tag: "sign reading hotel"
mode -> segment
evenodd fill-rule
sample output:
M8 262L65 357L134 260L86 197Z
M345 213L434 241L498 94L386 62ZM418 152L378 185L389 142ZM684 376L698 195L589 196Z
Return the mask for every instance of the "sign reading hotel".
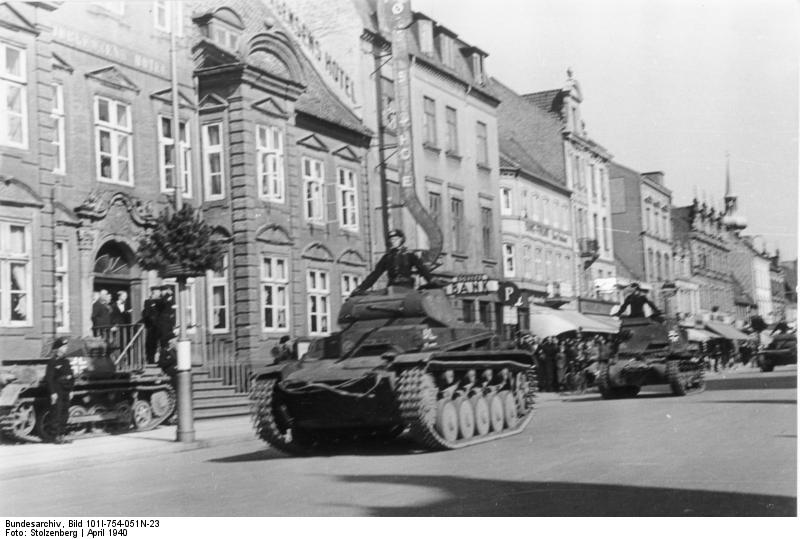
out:
M290 7L293 2L286 0L269 0L273 12L281 21L288 32L293 36L308 59L312 61L320 74L327 79L330 88L336 92L348 104L354 106L358 105L356 94L355 80L341 66L330 53L324 50L320 40L303 20Z
M444 288L447 295L457 296L472 295L481 295L498 291L498 281L491 279L485 274L462 274L452 278L450 282Z

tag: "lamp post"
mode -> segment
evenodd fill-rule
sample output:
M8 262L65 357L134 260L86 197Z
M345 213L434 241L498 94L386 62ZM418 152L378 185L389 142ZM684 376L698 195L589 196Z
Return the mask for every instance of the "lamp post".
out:
M176 275L179 289L176 305L179 330L177 353L177 378L176 383L178 422L176 433L176 442L192 442L196 439L193 423L191 392L191 344L186 335L186 324L184 308L187 303L186 275ZM179 212L183 204L182 198L184 189L179 107L179 87L177 61L177 26L181 22L177 19L179 10L172 6L168 6L170 10L170 46L171 68L172 124L173 149L175 209Z

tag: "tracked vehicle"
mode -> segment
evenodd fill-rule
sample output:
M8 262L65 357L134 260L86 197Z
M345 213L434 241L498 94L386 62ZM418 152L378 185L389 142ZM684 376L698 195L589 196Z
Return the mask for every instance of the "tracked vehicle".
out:
M257 435L276 448L292 452L305 451L338 439L368 436L395 436L407 429L414 439L427 449L453 449L517 434L523 430L532 417L536 382L532 355L518 350L501 350L496 347L493 333L482 328L458 323L442 289L417 290L393 287L384 291L351 298L343 305L338 320L342 331L314 343L302 361L269 367L254 373L251 394L253 405L253 421Z
M614 350L610 357L600 363L597 381L598 390L604 398L632 397L638 394L643 385L669 384L673 395L682 396L691 391L700 391L705 387L703 362L690 353L686 332L675 321L663 322L646 318L628 318L622 317L619 335L615 337Z
M156 369L135 372L119 371L108 354L103 339L82 339L82 347L67 353L76 379L70 403L67 433L71 437L89 433L126 431L131 429L149 430L164 422L175 410L175 394L169 378ZM47 359L4 361L0 367L0 433L5 439L22 442L50 441L54 432L49 415L50 396L45 379Z

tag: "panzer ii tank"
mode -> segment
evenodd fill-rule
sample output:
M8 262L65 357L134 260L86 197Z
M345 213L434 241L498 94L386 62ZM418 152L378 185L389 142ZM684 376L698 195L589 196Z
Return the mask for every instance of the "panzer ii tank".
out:
M175 409L175 394L169 377L156 369L133 372L119 371L107 353L106 344L102 339L88 338L84 339L71 339L67 353L75 376L75 383L70 403L67 435L75 436L90 432L107 431L118 432L130 429L147 430L154 428L171 416ZM5 360L0 367L0 434L10 440L24 442L48 441L54 436L49 414L49 393L45 380L47 359L31 360Z
M415 440L429 450L453 449L513 435L522 431L532 418L536 382L533 357L522 350L499 350L494 334L486 329L458 322L443 291L438 289L417 290L391 286L386 290L350 298L344 304L337 320L342 331L314 342L301 360L267 367L253 374L251 391L253 424L257 435L274 447L289 452L302 452L338 438L354 436L397 435L407 429Z
M600 362L597 381L598 390L604 398L631 397L637 395L643 385L669 384L673 395L682 396L691 391L700 391L705 387L703 362L690 353L686 332L673 320L663 322L659 320L647 318L630 318L622 317L619 331L614 340L612 354Z

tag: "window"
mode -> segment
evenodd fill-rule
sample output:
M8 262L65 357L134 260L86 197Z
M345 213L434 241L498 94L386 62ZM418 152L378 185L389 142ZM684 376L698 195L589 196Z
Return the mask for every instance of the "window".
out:
M229 258L226 254L223 261L223 266L221 272L208 272L208 280L210 304L209 314L210 318L209 325L213 333L223 333L229 331L229 295L228 272Z
M644 231L649 233L650 229L650 208L646 206L645 210L645 214Z
M324 205L323 201L324 197L323 190L324 176L323 162L319 160L303 157L303 164L304 194L306 220L312 222L320 224L324 222L324 218L323 213Z
M132 132L131 127L130 106L117 101L101 97L95 97L95 128L96 172L99 180L104 181L128 184L133 184Z
M500 191L501 213L503 215L512 215L512 203L511 188L507 187L501 187Z
M472 53L472 66L474 81L479 84L483 84L484 80L483 61L483 56L478 53Z
M446 143L447 143L446 149L449 154L458 154L458 135L457 114L456 109L450 107L446 107L447 139Z
M504 272L505 277L514 277L515 275L514 245L510 243L503 243L503 250Z
M601 198L604 203L607 199L606 182L606 169L601 167L600 172L600 186Z
M25 50L5 43L0 43L0 95L0 145L27 148L27 102L26 89L27 75L25 61Z
M338 167L337 171L339 191L339 209L338 207L341 227L356 231L358 230L358 217L357 188L356 175L353 171Z
M562 225L564 230L569 231L571 227L570 220L569 208L567 204L562 205L563 215Z
M27 224L15 222L0 221L0 326L17 326L30 325L32 321L32 265L30 229Z
M475 316L474 312L475 300L464 299L466 300L462 300L462 317L464 323L471 323L475 321Z
M207 124L202 126L203 162L204 176L206 195L207 199L213 200L222 198L225 194L224 185L225 180L224 175L223 149L222 142L222 123Z
M453 248L454 252L461 253L465 251L464 231L464 223L463 200L456 198L451 198L451 220L452 226Z
M177 15L177 21L176 36L183 36L182 19L182 1L157 0L153 2L154 27L158 30L166 32L170 32L176 16L172 12L173 5L176 9Z
M421 19L417 21L420 49L423 54L432 55L434 50L433 41L433 21L429 19Z
M453 68L455 67L455 49L453 39L449 36L440 33L439 41L440 39L441 57L442 62L447 66Z
M596 171L594 163L589 163L589 179L592 199L595 200L597 199L597 195L596 176Z
M56 331L61 332L69 331L69 305L68 282L68 266L69 256L67 252L67 243L58 240L55 244L54 254L55 276L55 319Z
M238 49L238 42L240 35L239 31L225 24L218 20L214 20L209 26L208 33L211 40L222 47L234 51Z
M195 333L198 323L197 317L196 300L197 295L196 291L197 287L197 280L193 277L188 277L186 284L186 302L183 306L183 314L187 329L187 333ZM173 290L173 297L177 298L179 293L179 286L177 282L174 278L169 278L162 281L162 285L170 286ZM175 329L177 334L179 327L179 322L176 312Z
M172 118L159 116L159 165L161 180L161 192L173 192L176 186L175 167L175 144ZM182 185L183 196L191 196L191 148L186 121L180 121L180 146Z
M350 295L357 287L361 281L360 277L354 274L342 273L341 278L341 292L342 300L346 300Z
M320 270L308 270L307 277L308 308L309 320L309 334L326 334L329 330L329 297L330 295L328 273Z
M491 327L490 311L491 303L486 301L478 301L478 308L479 322L487 327Z
M545 280L549 282L553 279L554 275L552 266L553 264L553 253L550 249L545 252Z
M592 215L593 239L597 240L598 242L600 238L598 224L598 217L597 213L593 213Z
M488 144L487 125L482 122L477 122L476 127L476 159L478 164L483 165L488 165L489 161L488 150Z
M541 196L538 193L533 195L532 214L532 218L534 221L538 221L542 218L543 210L543 201Z
M652 280L654 275L654 270L655 266L654 259L654 254L652 249L648 249L647 254L647 265L645 273L648 281Z
M423 97L423 114L424 112L423 122L424 138L423 140L424 144L436 147L437 145L437 138L435 101L428 97Z
M550 203L549 199L545 197L543 200L543 208L542 223L549 224L551 220L551 212Z
M262 313L262 329L267 330L286 330L288 326L289 293L288 262L285 258L270 256L263 256L262 260L261 269Z
M531 245L525 244L523 247L523 277L526 279L532 279L532 250Z
M257 125L257 168L259 192L261 197L276 202L283 202L285 189L284 171L283 134L281 127ZM321 162L318 162L321 170ZM320 171L320 178L323 176Z
M429 212L434 220L441 228L442 216L442 211L441 194L437 192L428 192L428 204Z
M603 235L604 249L606 252L610 251L609 235L609 231L606 217L603 217L602 220Z
M491 208L481 207L481 214L483 258L488 259L493 258L492 248L494 237L493 238L492 213Z
M54 152L54 161L53 172L59 174L65 174L65 128L63 90L63 85L56 83L51 86L53 94L52 99L53 104L51 114L53 121L53 136L52 141Z

